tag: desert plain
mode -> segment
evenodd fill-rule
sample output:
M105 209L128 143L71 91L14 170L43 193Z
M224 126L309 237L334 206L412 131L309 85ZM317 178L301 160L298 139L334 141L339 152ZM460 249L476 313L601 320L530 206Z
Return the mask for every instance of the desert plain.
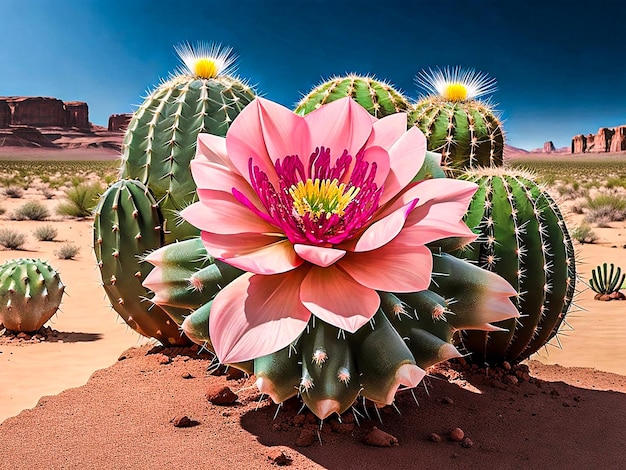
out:
M575 303L556 339L511 372L463 371L455 367L436 367L414 394L400 393L395 407L356 412L340 421L334 417L321 424L294 402L280 408L257 394L253 379L232 374L208 374L210 358L196 349L165 348L131 330L111 307L102 288L92 247L92 219L61 216L54 211L70 187L85 182L106 184L114 180L118 154L113 151L59 152L44 157L52 177L26 175L26 181L7 180L12 160L40 162L45 155L37 152L7 153L0 154L0 176L5 177L0 193L0 227L23 233L27 238L19 249L0 248L0 263L17 258L44 258L58 270L67 289L60 310L46 325L46 334L25 338L0 335L0 468L149 468L175 465L203 468L271 468L285 464L295 468L558 468L625 468L626 460L626 301L598 302L588 284L592 269L605 262L626 268L626 220L588 223L594 239L575 243L579 281ZM533 167L558 202L571 232L586 224L585 198L605 191L626 195L626 155L553 155L509 155L508 164ZM44 220L13 220L12 214L28 200L45 204L51 214ZM239 396L233 405L221 406L210 403L204 393L226 385ZM376 427L392 445L388 448L370 447L363 442ZM54 241L38 241L33 232L45 224L58 230ZM60 259L57 252L68 243L79 249L73 259ZM24 189L21 197L7 197L6 187L19 182ZM466 438L460 442L450 439L454 428L462 429ZM188 417L191 427L175 427L174 421ZM100 162L94 171L86 162ZM505 378L517 372L518 380Z

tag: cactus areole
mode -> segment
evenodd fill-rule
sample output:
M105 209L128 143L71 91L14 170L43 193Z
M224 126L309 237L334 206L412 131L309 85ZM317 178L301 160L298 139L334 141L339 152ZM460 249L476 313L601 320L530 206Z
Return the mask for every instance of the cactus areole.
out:
M48 262L37 259L22 259L10 260L0 266L0 323L9 330L23 332L31 332L36 331L44 325L57 311L63 295L65 287L61 281L60 276Z
M137 179L146 185L154 195L165 220L165 243L198 235L199 231L180 218L179 212L196 200L196 188L188 165L195 154L198 134L202 132L221 136L225 135L231 122L255 96L253 90L243 81L232 75L234 60L231 49L201 43L194 47L187 44L179 46L177 50L184 65L176 74L156 88L145 100L133 115L124 138L120 174L122 178Z

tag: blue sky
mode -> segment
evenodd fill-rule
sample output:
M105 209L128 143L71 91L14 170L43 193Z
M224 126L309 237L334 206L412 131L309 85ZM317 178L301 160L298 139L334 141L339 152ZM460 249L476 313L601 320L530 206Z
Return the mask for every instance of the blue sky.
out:
M531 150L552 139L557 147L569 146L573 134L596 132L599 127L626 124L626 61L623 54L623 29L626 22L626 6L620 1L597 0L590 6L573 6L569 1L529 0L523 2L480 0L451 1L343 0L278 1L200 0L193 2L128 0L124 1L56 0L2 0L0 39L0 95L54 96L65 101L86 101L90 108L90 121L105 126L110 114L132 112L146 94L180 65L173 48L180 42L212 41L232 46L238 56L238 75L249 80L266 97L290 107L321 80L351 72L368 73L388 81L414 99L422 92L413 79L421 69L450 66L472 67L497 79L498 87L492 98L502 115L509 144Z

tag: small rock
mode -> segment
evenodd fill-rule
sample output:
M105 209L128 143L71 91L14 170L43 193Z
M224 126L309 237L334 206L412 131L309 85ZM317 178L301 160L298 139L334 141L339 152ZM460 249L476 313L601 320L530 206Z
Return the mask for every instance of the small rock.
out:
M274 464L281 466L288 465L292 462L292 458L288 455L284 453L281 449L277 448L271 448L268 452L268 459Z
M351 413L347 413L349 414L344 414L342 417L342 422L345 423L355 423L355 418L353 414Z
M504 361L502 364L503 369L508 371L512 369L511 365L508 361Z
M461 442L465 436L464 431L461 429L457 427L451 431L449 435L449 439L456 442Z
M197 421L191 420L188 416L184 415L175 418L170 421L173 423L174 427L183 428L195 426L199 424Z
M189 379L194 378L193 375L188 372L185 372L181 374L181 377L184 379Z
M21 332L17 334L17 338L20 339L26 340L26 341L31 339L31 336L23 332Z
M230 405L234 403L239 397L227 386L222 385L218 384L212 384L207 390L205 394L208 401L216 405Z
M337 420L331 420L329 424L330 424L330 429L338 434L342 434L347 435L353 432L355 428L355 424L353 423L338 422Z
M467 448L469 448L473 446L473 441L469 438L465 437L461 442L462 447Z
M395 437L379 429L375 426L365 437L364 440L365 444L372 446L383 447L389 447L398 445L398 439Z
M165 355L159 355L158 359L158 363L161 365L166 365L171 363L171 358Z
M441 399L441 403L448 404L454 404L454 400L451 398L446 396Z
M505 383L513 385L517 384L519 380L518 379L515 375L506 375L503 380L504 380Z
M429 440L433 441L438 443L442 441L442 437L438 434L434 433L431 433L429 436Z
M229 380L237 380L245 377L246 373L241 370L231 366L232 367L229 367L226 373L226 379Z
M300 447L308 447L314 444L316 436L314 429L304 428L296 440L296 445Z

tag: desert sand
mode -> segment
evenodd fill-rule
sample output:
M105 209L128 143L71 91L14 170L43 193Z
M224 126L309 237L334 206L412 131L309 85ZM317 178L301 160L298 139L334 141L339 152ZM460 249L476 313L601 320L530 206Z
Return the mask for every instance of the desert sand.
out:
M576 245L581 289L559 337L519 369L501 377L502 371L436 369L414 393L402 392L397 398L397 408L383 407L379 417L374 409L357 406L358 413L344 416L342 425L334 418L320 424L311 415L297 416L300 404L290 403L280 408L258 395L252 378L207 374L210 359L196 350L164 349L129 329L110 306L101 287L92 249L91 219L77 220L54 216L46 222L9 221L8 213L29 199L45 203L53 213L59 198L47 200L31 187L22 199L3 198L0 203L8 211L0 217L0 227L10 227L30 235L22 250L0 250L0 262L19 257L47 258L58 270L68 289L60 310L47 325L55 333L42 341L0 338L0 469L143 468L174 466L209 468L269 468L279 465L284 456L293 468L491 468L626 468L626 416L626 301L598 302L585 284L593 268L603 262L614 262L626 268L626 223L613 223L610 228L595 230L601 237L594 245ZM240 396L234 405L220 406L208 402L204 392L216 386L227 386ZM371 447L361 442L375 427L398 439L390 449ZM43 222L58 228L57 242L38 242L31 232ZM70 241L81 247L75 260L61 260L54 256L60 245ZM450 431L459 426L468 440L462 443L449 440ZM172 420L186 415L193 427L175 427ZM519 380L507 379L518 371ZM442 438L436 443L433 432Z

